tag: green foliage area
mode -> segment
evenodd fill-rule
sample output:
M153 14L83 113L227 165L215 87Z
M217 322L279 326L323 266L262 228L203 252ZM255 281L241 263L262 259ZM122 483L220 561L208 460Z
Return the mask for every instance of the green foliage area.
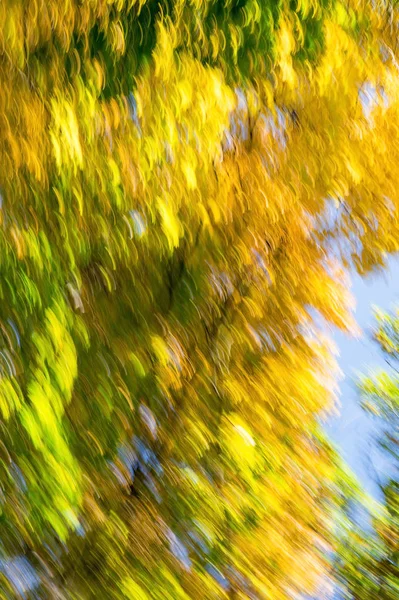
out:
M399 482L398 478L399 456L399 397L398 393L399 385L396 366L399 360L399 346L398 341L399 321L397 313L388 314L377 310L374 336L382 351L387 358L388 370L377 372L362 379L359 386L362 396L363 406L376 419L379 426L379 443L391 460L391 476L385 476L381 482L382 504L375 510L371 510L373 530L366 534L352 524L347 527L348 534L339 550L340 575L347 590L355 600L370 600L374 598L380 598L384 600L392 600L398 596L399 588Z

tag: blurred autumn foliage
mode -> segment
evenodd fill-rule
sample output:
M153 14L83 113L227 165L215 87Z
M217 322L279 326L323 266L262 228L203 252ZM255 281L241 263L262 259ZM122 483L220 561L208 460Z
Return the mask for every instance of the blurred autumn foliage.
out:
M354 332L348 271L355 267L362 274L384 265L386 254L399 250L399 143L398 10L396 1L336 0L3 0L0 4L0 346L0 598L137 599L286 599L308 594L326 598L332 577L331 554L336 546L335 516L345 511L353 487L319 422L334 408L338 371L326 324Z

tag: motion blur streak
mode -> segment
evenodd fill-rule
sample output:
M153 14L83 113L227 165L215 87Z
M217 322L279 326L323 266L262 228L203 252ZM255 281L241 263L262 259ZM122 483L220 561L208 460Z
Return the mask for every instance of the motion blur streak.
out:
M328 598L337 580L345 586L346 567L337 566L335 556L344 557L342 539L350 503L361 500L361 492L324 434L321 422L334 408L339 374L329 334L332 326L355 333L349 273L354 267L362 274L384 265L386 255L399 249L398 125L399 89L397 54L398 9L397 2L354 0L5 0L0 3L0 584L1 598L118 599L249 599Z

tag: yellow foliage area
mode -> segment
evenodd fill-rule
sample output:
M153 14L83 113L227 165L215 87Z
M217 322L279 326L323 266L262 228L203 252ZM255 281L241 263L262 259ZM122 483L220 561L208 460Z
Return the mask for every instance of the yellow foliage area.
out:
M314 592L329 567L319 547L331 545L335 536L326 513L339 502L335 481L336 457L319 432L318 421L334 408L338 370L329 336L331 326L355 333L348 271L354 265L361 274L383 265L387 255L398 250L399 79L396 53L397 9L392 7L390 23L381 3L362 1L280 3L252 0L242 3L177 0L172 8L152 0L8 1L0 3L0 263L2 271L0 286L0 411L9 428L3 469L6 504L2 536L12 556L15 543L37 548L39 558L74 598L202 598L249 597L281 599Z

